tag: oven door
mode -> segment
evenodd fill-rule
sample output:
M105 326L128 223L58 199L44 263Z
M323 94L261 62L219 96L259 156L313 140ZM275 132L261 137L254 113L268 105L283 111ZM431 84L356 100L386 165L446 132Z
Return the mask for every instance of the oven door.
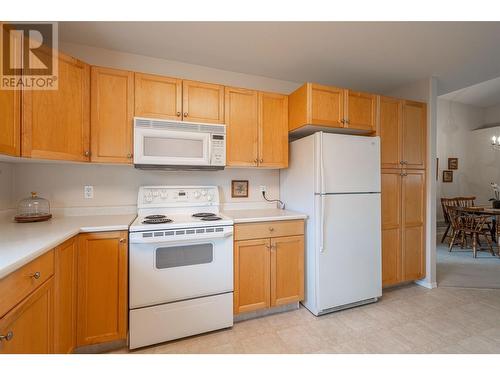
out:
M206 166L210 165L210 133L203 133L183 131L177 131L161 129L134 128L134 164L141 165L181 165Z
M130 309L148 306L229 292L233 291L233 238L231 236L217 238L151 243L130 243Z

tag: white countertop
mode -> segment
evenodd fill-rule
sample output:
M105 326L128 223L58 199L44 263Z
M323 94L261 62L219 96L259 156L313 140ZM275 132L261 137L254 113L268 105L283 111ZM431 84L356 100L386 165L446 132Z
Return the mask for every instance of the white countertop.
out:
M5 218L0 218L0 279L6 276L46 252L79 233L88 232L96 232L122 230L128 230L129 225L135 218L136 214L128 214L126 215L104 215L82 216L67 216L53 217L50 221L35 223L17 223L13 221L11 217Z
M227 210L223 211L223 214L233 219L234 223L263 222L268 221L291 220L306 219L307 215L293 211L276 209L256 209L234 210Z

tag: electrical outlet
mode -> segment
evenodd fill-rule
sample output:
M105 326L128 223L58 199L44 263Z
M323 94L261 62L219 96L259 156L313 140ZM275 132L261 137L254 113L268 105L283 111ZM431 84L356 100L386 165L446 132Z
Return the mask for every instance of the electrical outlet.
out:
M267 189L268 188L264 185L260 185L260 190L261 194L262 192L266 193Z
M89 185L85 185L84 188L84 198L87 199L93 199L94 195L94 193L93 186Z

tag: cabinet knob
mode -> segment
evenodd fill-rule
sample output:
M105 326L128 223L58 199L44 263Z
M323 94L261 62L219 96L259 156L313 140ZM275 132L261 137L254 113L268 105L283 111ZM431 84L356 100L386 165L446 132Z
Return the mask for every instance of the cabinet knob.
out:
M127 154L127 158L131 159L133 156L133 154L129 153Z
M90 155L90 151L85 151L84 154L85 157L89 157Z
M0 341L4 340L6 341L10 341L13 337L14 336L12 331L10 331L5 335L0 335Z
M262 159L260 159L259 162L262 163L265 161Z
M257 164L258 163L258 159L254 159L254 163Z
M403 165L404 163L404 161L400 161L400 165Z
M118 242L122 243L126 243L126 239L124 238L122 238L118 240L120 241Z
M179 117L181 116L181 112L176 112L176 116Z
M36 272L30 275L29 276L34 279L39 279L41 277L41 273L38 271L36 271Z
M186 117L188 117L188 113L186 112L184 112L183 116Z
M273 227L269 227L269 231L272 232L274 231L274 228Z
M341 123L344 124L345 124L345 120L343 119L341 119Z

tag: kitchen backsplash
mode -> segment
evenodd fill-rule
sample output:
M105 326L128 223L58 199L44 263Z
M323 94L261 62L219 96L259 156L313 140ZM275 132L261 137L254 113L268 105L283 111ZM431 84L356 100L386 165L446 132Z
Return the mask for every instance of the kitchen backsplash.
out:
M276 207L264 201L260 192L260 185L266 186L269 197L277 198L279 194L279 170L227 169L220 171L148 171L138 170L130 166L74 164L64 163L38 163L20 163L12 164L11 172L13 178L12 197L15 206L17 201L29 195L30 191L36 191L39 195L49 199L53 208L84 207L127 206L136 205L138 188L142 185L218 185L221 189L221 202L234 208L246 208L254 205L260 208L264 205L271 207ZM249 198L231 198L231 180L249 180ZM84 185L93 185L93 199L84 199ZM3 168L1 173L9 174L9 168ZM2 174L2 185L5 176ZM0 187L3 193L4 186ZM9 186L5 186L6 192Z

